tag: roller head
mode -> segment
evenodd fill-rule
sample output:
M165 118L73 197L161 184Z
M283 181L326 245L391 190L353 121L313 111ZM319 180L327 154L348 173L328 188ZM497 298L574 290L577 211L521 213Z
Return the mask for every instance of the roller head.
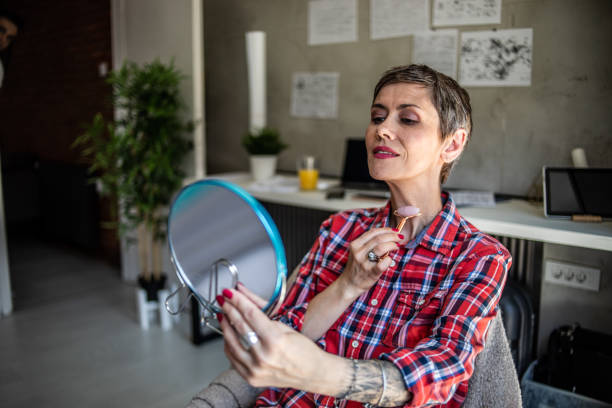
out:
M402 217L411 217L419 214L419 208L414 206L402 206L404 207L399 207L396 212L398 213L396 214Z

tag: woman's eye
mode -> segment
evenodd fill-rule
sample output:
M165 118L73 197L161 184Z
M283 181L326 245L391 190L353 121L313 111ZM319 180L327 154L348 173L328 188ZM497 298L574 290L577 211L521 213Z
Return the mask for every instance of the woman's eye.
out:
M418 121L410 118L409 118L401 118L401 121L402 123L410 125L418 123L416 122Z
M376 117L372 117L371 121L375 124L379 124L383 122L384 122L385 118L380 116Z

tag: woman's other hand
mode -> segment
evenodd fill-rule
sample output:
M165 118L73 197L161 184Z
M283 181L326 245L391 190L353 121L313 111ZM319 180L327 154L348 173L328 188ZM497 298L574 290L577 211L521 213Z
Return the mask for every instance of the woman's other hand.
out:
M381 275L391 264L392 260L388 253L398 249L399 243L404 237L391 228L374 228L367 231L350 244L350 250L347 264L339 280L342 285L346 296L350 298L356 298L371 288L377 282ZM368 253L371 251L378 257L378 261L369 259Z
M338 364L337 357L324 352L305 336L279 322L270 320L244 292L244 285L236 290L225 289L219 298L224 315L221 324L225 340L225 352L233 367L253 386L258 387L271 386L284 388L288 387L300 389L319 389L326 382L320 374L325 365L333 364L328 369L334 369L333 363ZM304 383L308 379L308 386Z

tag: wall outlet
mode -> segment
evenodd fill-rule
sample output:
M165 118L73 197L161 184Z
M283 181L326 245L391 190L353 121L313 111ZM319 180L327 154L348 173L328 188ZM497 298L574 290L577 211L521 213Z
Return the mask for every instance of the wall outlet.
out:
M550 260L545 260L545 281L561 285L594 291L599 291L600 277L600 270L594 268L573 264Z

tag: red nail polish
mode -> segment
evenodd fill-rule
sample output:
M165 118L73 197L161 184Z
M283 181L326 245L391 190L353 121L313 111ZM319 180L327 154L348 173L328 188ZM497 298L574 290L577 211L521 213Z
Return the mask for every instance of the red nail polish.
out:
M222 290L223 295L229 299L231 299L233 295L231 291L228 289L223 289L223 292Z
M217 314L216 315L217 319L219 323L223 320L223 314L219 313Z
M400 239L404 239L404 235L402 234L398 234L398 235Z
M396 228L393 228L394 233L395 232L399 232L400 231Z
M401 247L401 244L397 242L396 243L398 247Z
M223 306L224 302L225 302L225 298L223 296L219 295L218 296L217 294L216 299L220 306Z

